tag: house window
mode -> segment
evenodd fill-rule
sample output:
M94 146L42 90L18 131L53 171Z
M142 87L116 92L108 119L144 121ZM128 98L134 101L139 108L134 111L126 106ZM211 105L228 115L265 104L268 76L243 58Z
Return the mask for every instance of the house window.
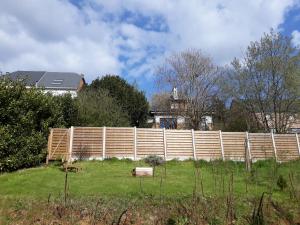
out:
M54 85L61 85L63 83L63 79L54 79L51 84Z
M177 129L177 119L175 118L160 118L160 128L173 129Z

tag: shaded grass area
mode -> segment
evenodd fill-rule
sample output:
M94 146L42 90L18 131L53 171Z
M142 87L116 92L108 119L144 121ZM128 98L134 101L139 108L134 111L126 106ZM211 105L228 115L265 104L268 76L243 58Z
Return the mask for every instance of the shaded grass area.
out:
M131 171L135 166L145 166L144 161L134 162L127 160L106 160L102 161L79 162L75 164L83 169L77 173L68 173L68 208L63 201L65 174L57 163L53 163L48 166L38 167L0 175L0 219L13 212L14 222L25 217L35 218L35 215L27 215L34 211L36 215L44 215L43 218L51 218L62 219L60 215L71 224L76 222L67 219L66 215L77 218L82 219L82 211L88 211L89 222L100 209L102 217L108 211L109 222L118 221L125 208L127 213L135 207L135 213L136 221L140 219L146 221L140 214L147 215L152 218L161 219L161 223L155 224L167 224L168 218L174 220L176 224L181 224L176 220L200 220L199 224L220 224L229 218L236 220L241 224L245 224L246 216L251 217L254 209L258 206L260 197L263 192L267 193L270 214L284 215L284 220L291 218L292 223L296 221L300 212L299 202L300 184L300 161L278 164L273 161L260 161L253 164L251 172L246 172L244 164L230 161L226 162L218 161L210 162L200 161L196 162L190 161L170 161L164 166L157 167L155 177L139 178L131 176ZM286 180L287 186L283 191L276 185L280 175ZM165 218L160 218L160 212L164 212ZM151 214L142 209L152 209ZM282 224L293 224L283 221ZM95 210L99 205L103 208ZM214 219L221 223L213 223Z

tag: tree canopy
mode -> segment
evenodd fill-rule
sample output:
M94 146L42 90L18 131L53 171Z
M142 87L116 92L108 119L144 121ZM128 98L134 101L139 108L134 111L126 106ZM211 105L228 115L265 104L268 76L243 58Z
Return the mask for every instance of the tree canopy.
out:
M271 30L271 32L263 36L259 41L251 42L247 49L246 53L243 59L234 59L232 63L233 70L229 71L228 75L223 83L223 87L230 97L238 101L243 107L256 121L262 127L264 131L268 132L272 129L279 133L284 133L297 115L299 109L297 106L299 100L300 80L300 54L298 49L291 44L291 39Z
M122 107L123 111L127 113L129 117L131 126L144 127L146 123L149 107L149 105L144 93L136 88L125 80L118 76L114 75L108 75L101 78L94 80L89 87L91 89L99 89L106 90L109 96L113 97L116 101L118 105Z
M118 103L115 99L108 95L108 91L101 89L87 89L81 92L80 92L78 96L75 100L78 108L78 124L82 126L99 126L97 127L104 126L129 126L130 124L129 116L127 114Z

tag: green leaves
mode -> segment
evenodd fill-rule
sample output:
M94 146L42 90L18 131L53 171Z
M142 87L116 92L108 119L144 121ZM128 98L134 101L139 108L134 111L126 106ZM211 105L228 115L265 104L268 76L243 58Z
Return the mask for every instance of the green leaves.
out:
M51 95L47 95L38 90L33 88L27 89L23 84L16 82L1 79L0 82L0 171L10 171L37 165L45 158L45 154L44 150L47 143L47 137L50 127L56 127L63 126L66 124L62 116L62 111L55 99Z
M146 121L149 107L148 102L143 92L140 91L132 85L129 84L123 79L118 76L108 75L100 79L100 78L93 81L90 86L90 89L98 90L101 89L107 92L110 97L114 98L117 104L121 107L122 111L129 115L130 122L131 126L143 127L146 125Z

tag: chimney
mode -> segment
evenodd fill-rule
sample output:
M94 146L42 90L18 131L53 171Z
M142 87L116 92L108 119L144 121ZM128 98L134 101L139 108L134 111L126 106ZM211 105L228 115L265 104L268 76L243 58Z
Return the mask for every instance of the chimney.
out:
M172 96L174 100L178 100L178 94L177 87L174 87L172 91Z

